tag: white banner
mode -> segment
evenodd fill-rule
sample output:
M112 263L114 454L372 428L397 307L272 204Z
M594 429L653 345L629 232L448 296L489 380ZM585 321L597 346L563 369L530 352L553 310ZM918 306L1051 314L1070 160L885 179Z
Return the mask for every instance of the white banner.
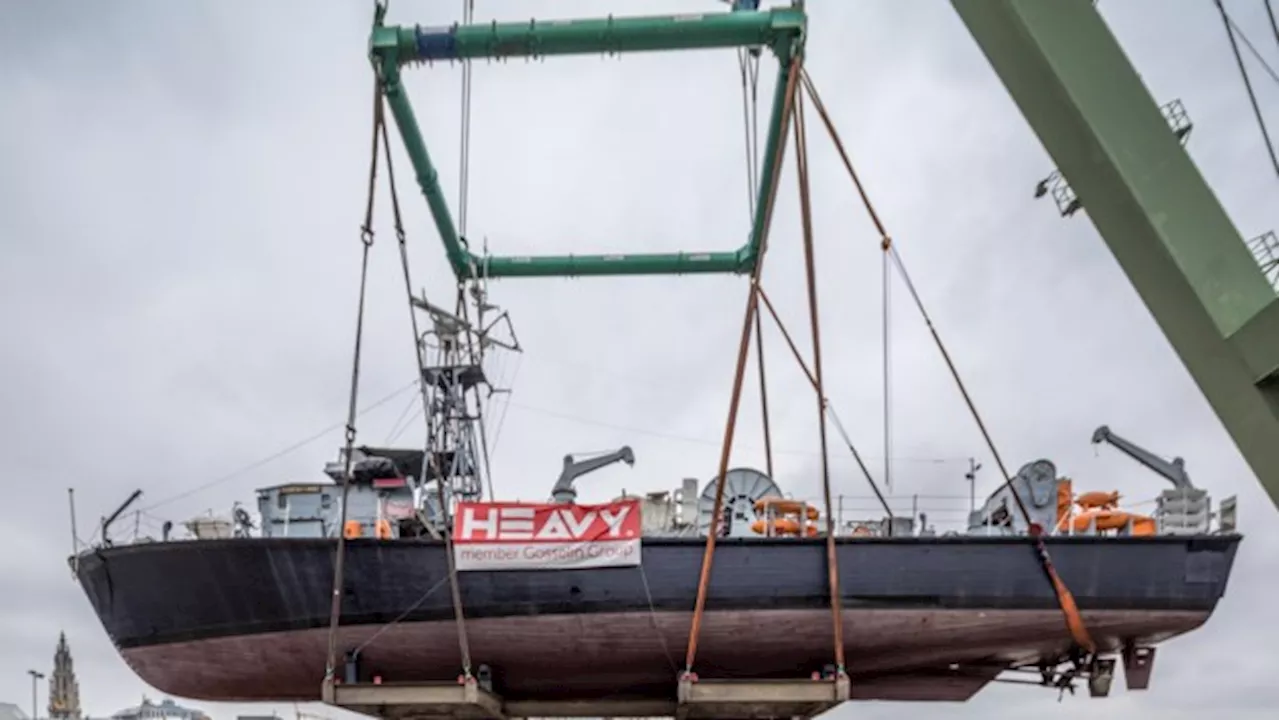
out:
M641 522L639 501L625 500L602 505L459 502L454 520L453 540L456 566L459 571L486 570L534 570L637 566L641 559Z

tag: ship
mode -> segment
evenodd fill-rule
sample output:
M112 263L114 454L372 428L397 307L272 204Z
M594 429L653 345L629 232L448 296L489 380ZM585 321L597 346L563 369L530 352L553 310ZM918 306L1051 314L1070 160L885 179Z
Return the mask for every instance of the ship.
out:
M436 28L384 26L379 3L370 46L381 93L375 105L372 191L390 108L458 281L456 305L442 308L413 288L397 204L395 220L417 357L425 439L420 448L379 448L355 443L361 340L358 322L346 444L318 482L277 484L258 490L257 516L238 506L229 518L200 518L186 524L188 536L112 545L108 527L123 507L102 523L103 544L70 558L74 574L121 656L144 681L167 694L206 701L318 701L389 717L675 716L690 717L806 717L848 700L962 701L1011 673L1063 693L1086 681L1090 695L1107 696L1119 671L1132 691L1149 687L1158 644L1204 625L1225 592L1239 542L1232 498L1217 503L1176 469L1157 470L1172 482L1149 515L1121 507L1115 492L1078 492L1049 459L1035 459L1008 473L961 528L938 533L919 517L893 514L849 524L831 508L825 423L840 424L823 390L802 124L794 109L803 88L825 122L827 118L801 65L806 20L801 6L759 11L754 2L734 2L732 12L675 17L481 24ZM454 225L400 79L402 66L476 58L734 46L745 64L769 48L780 62L747 245L734 252L517 257L475 255ZM567 457L544 502L509 502L491 491L482 407L495 391L485 367L494 352L520 350L509 316L493 304L486 289L492 278L749 273L751 278L724 446L718 468L671 490L591 505L577 502L576 479L614 463L635 461L630 447L588 458ZM754 320L772 307L758 281L789 128L795 130L813 339L813 369L792 349L818 395L824 502L812 503L790 496L769 472L728 463ZM372 216L363 223L361 293L366 285ZM880 247L903 268L886 232ZM915 305L933 328L913 287Z
M438 504L414 501L414 479L423 472L423 450L359 447L345 522L338 515L342 487L336 482L282 484L258 490L258 521L240 507L229 520L189 522L189 537L102 547L73 559L77 577L108 634L137 676L167 694L208 701L317 701L325 668L335 537L348 535L339 642L348 659L348 681L435 681L455 675L461 662L450 595L446 543L431 534ZM1149 534L1140 530L1151 517L1131 513L1115 531L1101 530L1085 509L1062 506L1071 481L1057 477L1051 461L1030 463L974 513L967 531L937 534L904 516L848 525L836 542L852 700L964 701L1010 669L1031 669L1055 684L1072 651L1057 599L1010 500L1015 492L1032 512L1032 521L1060 529L1045 541L1059 575L1071 589L1100 652L1121 657L1131 689L1147 687L1156 644L1203 625L1224 593L1240 537L1232 530L1208 532L1204 491L1168 490ZM641 512L640 560L635 566L459 572L471 654L506 701L569 701L603 697L634 702L668 702L691 620L716 483L687 480L673 492L619 498ZM773 479L749 467L730 470L702 634L701 678L781 678L823 671L831 646L823 538L790 529L760 528L770 508L805 504L787 499ZM614 454L567 462L547 507L574 507L570 480L581 469L632 457L625 447ZM327 466L340 479L342 461Z

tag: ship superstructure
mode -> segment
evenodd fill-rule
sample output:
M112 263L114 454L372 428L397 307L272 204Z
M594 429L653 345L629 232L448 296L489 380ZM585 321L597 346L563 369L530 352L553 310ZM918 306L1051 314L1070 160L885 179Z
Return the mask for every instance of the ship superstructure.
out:
M1123 510L1119 492L1093 490L1077 491L1075 480L1061 477L1052 461L1041 459L1022 466L1009 484L994 491L962 526L942 529L944 535L1025 537L1033 524L1056 536L1144 537L1158 535L1198 535L1235 530L1235 497L1224 498L1216 507L1208 492L1186 481L1153 497L1154 513ZM403 539L422 537L441 538L448 529L432 483L419 484L425 453L419 449L356 447L345 524L341 518L341 459L325 466L332 482L279 484L257 490L261 538L335 538L342 532L349 538ZM746 467L729 470L717 531L720 537L815 537L821 534L820 512L814 502L794 500L766 473ZM638 495L621 495L614 499L635 501L642 517L644 537L705 537L712 525L716 484L686 477L677 488ZM887 515L876 518L837 518L837 535L853 537L930 537L939 531L925 519L908 515ZM565 472L550 487L546 502L572 503ZM618 460L622 451L588 458L594 469ZM580 464L567 457L566 468L574 469ZM1019 503L1029 511L1025 519L1017 509Z

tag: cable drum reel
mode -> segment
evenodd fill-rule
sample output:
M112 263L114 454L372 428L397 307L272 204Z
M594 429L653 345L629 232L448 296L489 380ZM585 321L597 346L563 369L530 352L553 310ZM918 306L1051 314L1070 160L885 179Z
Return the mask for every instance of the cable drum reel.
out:
M726 474L722 510L721 537L755 537L750 524L756 519L755 504L758 500L769 498L784 498L781 489L768 475L751 468L732 468ZM697 531L702 536L706 536L712 530L717 478L712 478L704 488L697 503Z

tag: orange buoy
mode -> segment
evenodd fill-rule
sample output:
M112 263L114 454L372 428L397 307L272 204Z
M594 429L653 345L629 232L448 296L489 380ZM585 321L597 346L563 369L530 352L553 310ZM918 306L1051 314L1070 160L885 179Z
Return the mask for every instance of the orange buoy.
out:
M802 501L783 498L769 497L755 501L754 507L757 512L762 512L769 510L782 514L804 514L808 520L817 520L819 515L817 508Z
M786 536L792 536L799 535L802 531L802 524L792 518L775 518L772 522L773 535ZM751 530L757 534L765 534L769 526L765 520L756 520L751 525ZM817 535L817 528L812 524L806 522L803 526L804 535L812 537Z
M1154 518L1142 515L1135 515L1134 518L1131 534L1135 536L1152 536L1156 535L1157 526Z
M1118 491L1105 492L1101 491L1093 491L1078 495L1075 500L1076 504L1084 508L1096 508L1109 509L1117 506L1120 498L1120 495Z
M1115 530L1127 528L1132 520L1135 535L1154 535L1154 520L1147 516L1114 509L1091 509L1076 515L1072 520L1071 526L1074 532L1087 532L1091 527L1097 530ZM1140 524L1143 532L1138 532Z

